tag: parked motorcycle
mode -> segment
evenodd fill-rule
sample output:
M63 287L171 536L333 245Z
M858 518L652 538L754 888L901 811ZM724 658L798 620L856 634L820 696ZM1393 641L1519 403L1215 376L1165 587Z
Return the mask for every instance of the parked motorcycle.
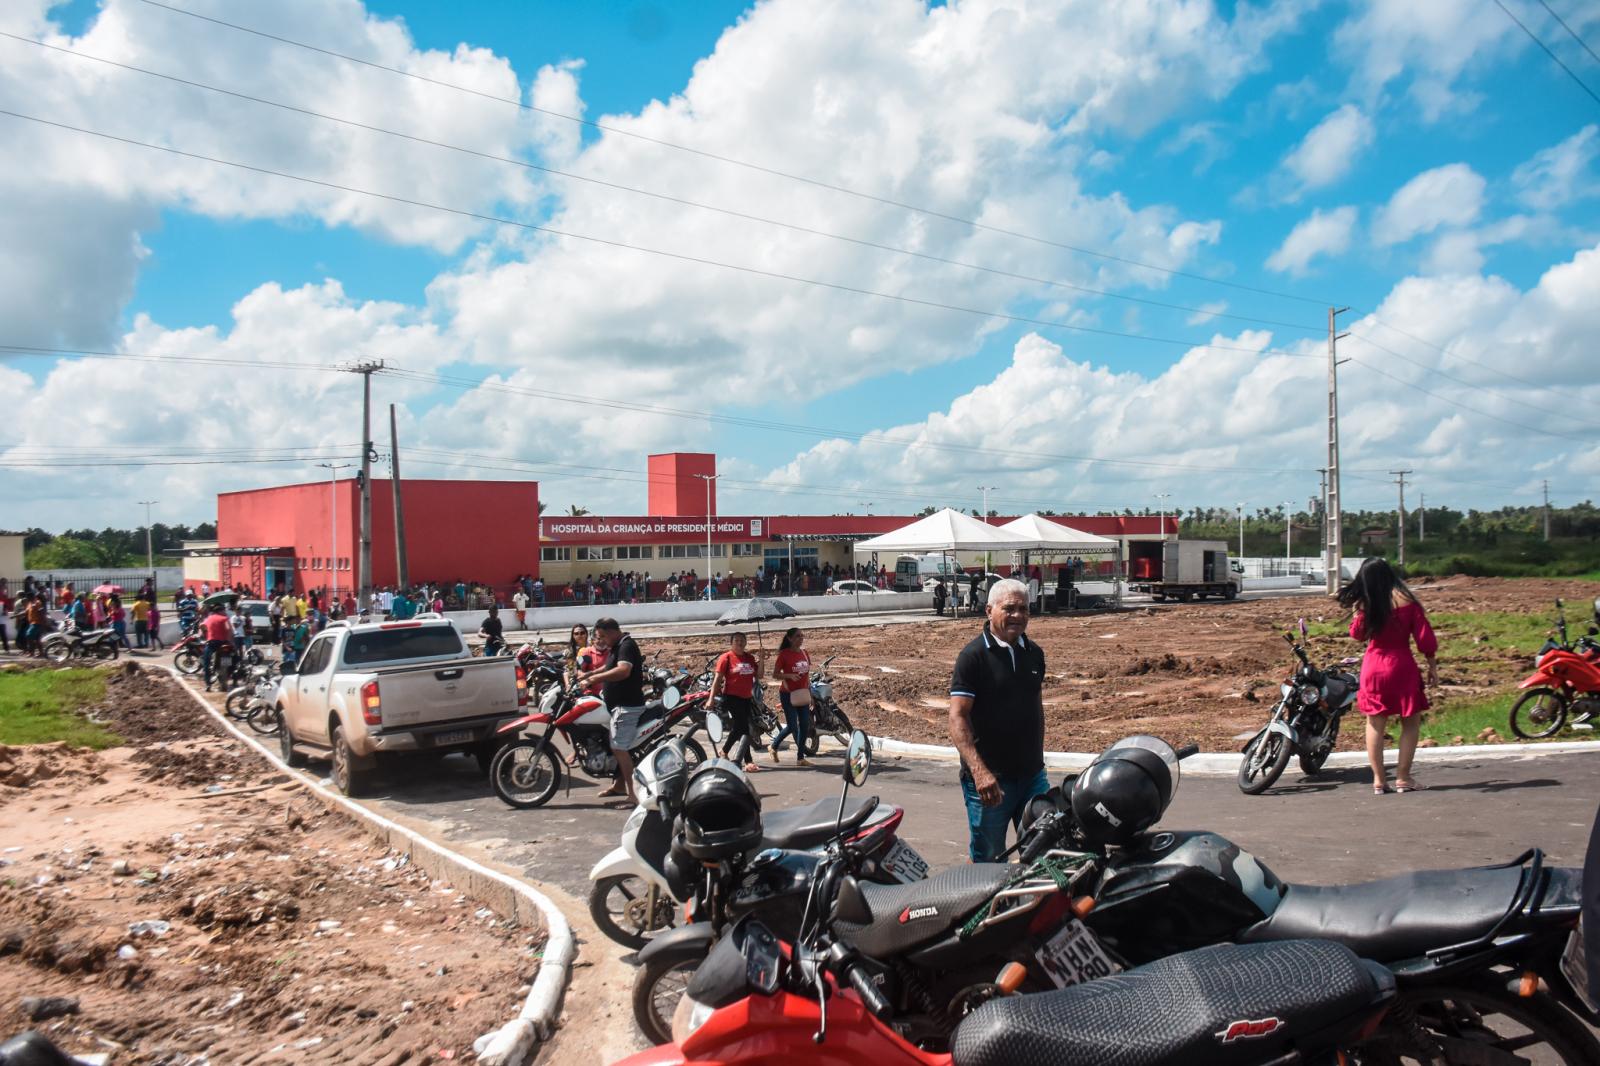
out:
M184 629L179 640L171 647L174 654L174 666L180 673L192 676L200 673L203 663L204 640L197 628L191 626Z
M1600 1023L1600 1015L1581 1004L1561 962L1579 918L1583 871L1547 867L1537 848L1497 866L1417 872L1367 883L1327 887L1284 883L1254 856L1217 834L1201 831L1160 831L1155 828L1171 797L1134 815L1103 792L1105 769L1096 769L1132 740L1157 753L1176 771L1177 754L1155 737L1119 740L1091 767L1031 802L1017 848L1024 857L1064 849L1094 856L1084 886L1095 902L1083 920L1089 934L1116 965L1136 965L1207 945L1315 938L1333 940L1395 971L1400 1000L1360 1063L1557 1062L1572 1065L1600 1062L1600 1045L1578 1018ZM1107 806L1122 825L1113 831L1099 807ZM1543 1044L1542 1057L1518 1058Z
M42 641L42 649L45 656L52 664L60 665L73 658L86 659L115 660L118 656L120 645L116 633L110 629L82 630L73 625L47 634Z
M1316 941L1209 948L1076 988L1018 996L1024 968L996 963L967 991L968 1008L953 1020L952 1054L907 1038L895 991L900 978L862 939L895 950L901 941L927 942L929 929L960 927L962 914L988 891L960 884L971 871L988 871L988 865L958 867L924 883L895 890L861 885L841 829L807 882L801 925L793 934L781 934L753 915L741 919L716 945L692 979L673 1017L673 1043L627 1058L620 1066L673 1066L693 1062L726 1064L804 1061L871 1066L1076 1066L1216 1063L1228 1066L1331 1062L1379 1021L1394 996L1394 977L1339 945ZM865 782L871 756L864 734L853 734L845 763L846 788ZM903 911L887 906L891 893L906 897Z
M1271 786L1281 776L1291 755L1297 755L1302 772L1310 776L1320 771L1336 743L1344 713L1355 705L1359 687L1359 674L1339 668L1360 664L1359 658L1346 658L1333 668L1320 670L1311 663L1304 648L1309 633L1303 618L1299 621L1300 643L1290 634L1283 635L1301 664L1280 686L1281 698L1270 713L1268 725L1245 745L1237 777L1241 792L1255 796Z
M1594 637L1600 630L1591 625L1588 635L1570 641L1562 600L1556 599L1559 641L1548 639L1535 658L1535 672L1518 685L1525 691L1511 707L1509 724L1513 733L1522 739L1538 739L1555 735L1566 725L1570 716L1574 728L1592 728L1591 720L1600 707L1600 644ZM1600 599L1594 605L1596 623L1600 623Z
M502 724L496 733L511 739L495 754L490 766L490 780L497 795L512 808L533 809L550 801L566 776L565 763L551 742L559 735L575 758L577 767L595 779L613 777L618 766L610 743L610 713L601 698L570 691L564 683L550 682L535 713ZM631 754L635 766L679 725L687 721L686 748L696 763L704 761L706 753L691 734L702 725L709 693L699 691L686 697L670 686L659 699L647 704Z
M832 679L826 669L836 656L829 656L810 677L810 686L812 697L810 712L811 729L806 737L805 754L816 755L820 745L820 734L832 735L842 746L847 745L853 728L849 718L834 699Z

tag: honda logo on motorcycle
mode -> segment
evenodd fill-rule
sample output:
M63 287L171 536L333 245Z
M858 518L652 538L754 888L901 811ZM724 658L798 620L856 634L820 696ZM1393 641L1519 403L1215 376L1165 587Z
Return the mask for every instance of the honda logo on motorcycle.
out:
M1284 1024L1279 1018L1274 1017L1260 1020L1242 1020L1231 1023L1225 1030L1217 1032L1215 1035L1220 1042L1226 1045L1242 1039L1254 1039L1269 1035L1283 1028Z
M938 916L937 908L932 906L923 907L908 907L902 911L898 919L901 925L913 920Z

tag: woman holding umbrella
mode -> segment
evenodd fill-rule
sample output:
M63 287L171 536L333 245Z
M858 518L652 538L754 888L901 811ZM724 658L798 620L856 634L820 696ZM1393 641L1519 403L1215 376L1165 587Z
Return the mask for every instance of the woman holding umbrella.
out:
M724 743L724 757L737 744L736 762L742 763L747 774L757 772L760 768L751 758L755 714L753 702L755 684L760 672L760 661L746 650L747 638L743 632L734 632L730 639L730 650L717 659L713 669L714 677L709 699L713 705L722 696L721 706L731 720L731 729Z

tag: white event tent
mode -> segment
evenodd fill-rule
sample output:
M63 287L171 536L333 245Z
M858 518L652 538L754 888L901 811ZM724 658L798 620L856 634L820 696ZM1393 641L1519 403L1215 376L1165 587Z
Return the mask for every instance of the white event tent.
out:
M1120 546L1116 540L1084 532L1057 522L1035 513L1018 518L1000 528L1017 534L1034 542L1033 549L1049 551L1091 553L1116 550Z
M985 522L950 508L946 508L894 531L854 544L856 554L878 553L882 554L969 551L1020 551L1044 546L1035 540Z

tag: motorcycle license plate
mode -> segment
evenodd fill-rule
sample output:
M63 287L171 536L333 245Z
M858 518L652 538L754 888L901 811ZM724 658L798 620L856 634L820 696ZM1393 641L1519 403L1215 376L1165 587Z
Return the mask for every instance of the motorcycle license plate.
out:
M1035 952L1036 958L1059 989L1120 972L1120 968L1108 956L1091 930L1080 921L1074 918Z
M1561 969L1580 1001L1592 1012L1600 1012L1600 988L1590 987L1584 930L1581 924L1572 933L1561 960Z
M451 731L434 734L432 743L435 747L456 744L472 742L473 732L469 730L460 730L458 731Z
M910 883L925 880L929 869L928 864L913 847L897 839L879 865L900 883Z

